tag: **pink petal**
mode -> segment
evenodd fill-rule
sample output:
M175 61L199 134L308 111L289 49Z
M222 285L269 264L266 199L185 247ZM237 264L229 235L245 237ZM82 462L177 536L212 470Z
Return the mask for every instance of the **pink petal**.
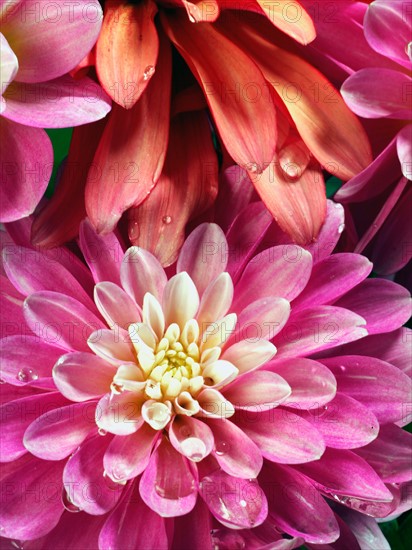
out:
M115 436L110 443L105 453L103 462L105 470L112 479L122 481L134 478L141 474L146 468L149 462L152 449L160 433L155 431L145 422L137 431L127 436Z
M412 150L412 125L410 124L401 129L396 138L396 145L399 161L401 165L403 176L408 179L411 179Z
M44 341L67 350L88 351L87 338L93 331L105 327L101 320L76 299L57 292L41 291L32 294L26 299L24 312L26 320L33 332Z
M1 34L0 39L0 48L2 59L1 91L2 96L9 83L14 80L19 67L19 64L16 56L3 34ZM6 105L2 101L2 107Z
M296 357L307 355L313 352L335 347L339 345L359 339L367 335L364 319L355 313L341 307L327 306L316 306L298 312L290 317L283 331L274 338L274 343L278 349L277 358Z
M368 444L376 438L379 430L379 423L373 412L356 400L342 393L338 392L333 400L322 406L315 405L308 411L302 411L298 414L312 424L322 435L326 445L333 448L340 449L354 449Z
M290 301L300 294L309 279L312 266L312 257L308 252L296 245L290 245L289 247L281 246L269 248L254 257L247 266L235 288L235 293L233 305L233 310L238 312L253 301L269 296L285 298Z
M99 357L90 353L78 353L74 352L61 356L53 368L53 378L57 387L62 394L72 401L85 401L94 398L99 397L109 391L113 378L116 373L116 369Z
M109 436L103 437L99 435L89 439L81 445L78 451L74 453L67 462L63 474L63 483L71 502L89 514L94 515L99 515L104 514L112 509L120 498L124 487L120 484L116 484L104 475L103 461L103 457L110 440Z
M276 349L271 343L260 338L258 341L251 341L243 340L232 345L224 350L221 358L234 364L238 369L240 374L253 370L263 365L275 355Z
M56 261L54 262L45 254L22 247L15 246L13 249L13 254L5 254L3 258L4 262L4 268L8 277L18 291L27 296L35 292L46 290L58 292L75 298L90 310L96 310L93 301L76 279L66 268Z
M1 159L3 170L2 184L0 188L0 221L9 222L22 218L31 214L39 202L45 191L52 171L53 157L53 150L50 140L45 131L41 129L25 127L1 117L0 122L0 130L2 138L2 148Z
M235 339L246 340L252 343L257 342L263 338L270 340L284 327L289 317L290 311L290 305L288 301L282 298L266 297L255 301L249 304L246 308L242 310L238 318L238 325L236 331L229 341L231 345Z
M381 424L402 421L407 412L405 408L412 391L412 384L410 378L396 367L392 365L374 357L365 357L357 355L349 356L343 356L321 359L322 363L329 367L334 374L338 383L339 391L355 399L370 409L376 416Z
M198 312L196 316L200 328L205 327L210 323L214 323L216 319L222 319L228 312L232 302L234 289L232 280L230 276L227 272L221 273L221 274L207 286L202 296Z
M138 247L131 247L126 252L122 261L120 270L122 286L131 297L135 300L138 305L142 306L145 293L150 292L156 299L161 300L164 288L167 282L167 277L162 266L156 258L149 252Z
M25 432L23 441L26 449L34 455L45 460L60 460L68 456L77 449L91 431L96 429L96 425L94 419L94 410L97 402L86 402L88 403L72 404L46 412L32 423L30 425Z
M392 494L385 486L373 469L362 459L351 451L339 449L327 449L324 454L319 460L294 467L314 481L320 490L332 495L341 495L357 497L365 499L387 502L392 500Z
M187 461L181 454L176 451L166 439L163 439L160 445L153 454L148 465L143 474L140 480L140 494L146 505L162 517L173 517L186 514L192 510L195 505L197 497L197 492L193 475L187 466Z
M246 171L237 165L232 165L223 171L219 179L219 191L218 198L215 209L215 218L220 227L226 232L236 218L249 204L252 200L256 200L254 188L250 179ZM230 209L226 208L229 201L231 205Z
M268 512L268 503L265 495L256 480L252 479L243 479L231 476L221 470L217 470L202 479L200 490L200 494L211 512L217 520L225 526L237 529L255 527L263 523L267 516Z
M372 269L372 264L367 258L357 254L343 253L338 253L330 256L317 263L313 268L310 280L300 295L294 300L293 305L294 311L310 306L325 305L332 303L338 298L345 294L365 279L370 273Z
M52 368L54 364L62 354L62 349L44 342L34 335L19 335L3 338L0 343L0 347L2 359L1 364L1 378L10 384L21 386L30 383L35 385L37 379L51 378L52 374Z
M203 422L191 417L186 417L181 415L175 417L169 428L169 439L174 448L181 454L194 462L198 462L210 454L214 446L214 439L213 434L208 425Z
M100 312L108 324L112 328L119 327L127 330L130 324L141 321L141 312L134 300L120 287L113 283L109 282L102 282L95 285L95 302Z
M99 540L99 548L109 548L112 550L147 550L151 548L158 550L168 550L169 547L165 523L163 519L144 504L140 496L137 483L135 483L126 491L124 497L116 508L107 519L100 533Z
M218 225L205 223L197 227L189 236L186 240L180 252L177 262L177 272L186 271L192 279L195 284L200 296L211 282L226 269L227 259L226 251L227 249L227 242L224 234Z
M291 392L290 386L282 377L275 373L263 370L245 374L245 375L237 379L225 389L224 393L226 398L238 409L250 410L258 412L276 407L290 396Z
M295 414L284 409L274 409L257 413L249 411L238 411L233 419L236 423L259 447L264 457L271 461L289 464L298 464L318 459L323 454L325 447L321 434L307 421Z
M61 479L64 463L60 462L53 463L35 458L30 456L17 470L2 480L1 485L1 491L3 499L0 515L0 521L3 528L2 536L20 540L32 540L43 536L56 526L64 510L61 500ZM38 498L41 493L47 493L47 498Z
M380 68L366 68L358 71L347 79L341 87L341 93L345 101L352 111L359 116L366 118L384 118L407 119L410 117L409 96L405 95L405 91L412 85L412 81L409 76L396 70Z
M327 212L325 221L321 229L315 242L310 244L305 247L312 255L314 264L329 256L334 249L339 240L344 227L344 211L342 205L328 200L327 203Z
M208 509L202 500L198 499L195 506L191 512L185 516L180 516L174 519L173 545L172 550L185 550L187 547L187 541L191 540L191 545L198 550L211 550L210 542L212 525L212 517Z
M4 95L6 102L6 109L3 114L9 120L29 126L36 127L60 128L80 125L96 121L105 117L110 110L111 106L110 100L106 93L92 79L85 77L79 80L73 79L68 75L42 83L26 84L14 81L7 89Z
M320 363L307 358L291 358L281 361L274 360L266 365L265 369L278 373L290 386L292 390L290 397L282 404L285 406L300 409L307 409L318 406L324 405L330 401L335 397L337 384L336 380L330 370Z
M379 548L379 550L391 550L391 547L382 532L378 524L374 518L366 516L365 514L356 512L351 510L346 509L339 512L340 514L355 536L359 543L362 550L375 550Z
M81 250L92 273L96 283L103 281L110 281L117 284L120 284L120 267L124 253L117 238L113 233L104 236L97 235L90 222L86 219L80 226L80 244Z
M412 301L408 290L399 285L392 282L381 279L368 279L363 282L337 302L335 305L349 309L361 316L366 320L366 327L369 334L388 332L398 329L410 318L412 311Z
M256 445L243 431L230 421L226 419L207 419L206 421L212 430L215 444L213 455L219 464L223 471L232 476L244 479L256 478L261 470L263 462L262 454Z
M19 71L16 79L21 82L40 82L52 79L68 72L75 67L92 48L98 36L102 19L102 10L97 0L89 0L73 4L56 3L52 5L46 0L39 0L32 12L25 11L26 7L22 5L17 6L2 22L2 33L12 38L12 47L19 60Z
M132 392L124 391L120 395L114 394L107 394L102 397L99 402L96 409L96 423L100 429L117 435L126 436L134 433L141 427L144 421L141 415L141 404L139 400L139 396Z
M311 482L301 474L288 467L277 464L268 466L264 472L264 480L261 484L270 500L270 517L280 529L294 536L303 536L306 542L322 544L331 543L339 537L339 528L333 513Z
M15 460L27 452L27 450L23 444L23 436L27 427L40 416L48 411L53 411L57 408L67 404L67 400L56 392L47 393L25 397L4 404L0 409L2 427L0 433L0 458L1 462L9 462Z
M97 355L112 365L120 365L126 363L135 363L136 356L134 348L129 336L126 330L116 327L116 330L100 329L92 333L88 340L88 347Z
M370 464L380 477L384 481L388 483L400 483L410 481L412 474L412 464L410 458L410 452L412 435L406 431L394 425L389 424L381 427L377 438L368 445L355 451L360 456Z

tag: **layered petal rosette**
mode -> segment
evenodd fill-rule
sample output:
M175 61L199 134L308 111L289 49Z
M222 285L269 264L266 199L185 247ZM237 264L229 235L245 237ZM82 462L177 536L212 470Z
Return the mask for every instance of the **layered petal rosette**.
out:
M43 128L55 128L76 126L101 119L110 111L110 97L88 76L74 81L68 74L92 48L97 39L102 24L102 11L98 0L81 0L77 2L65 2L61 0L51 3L44 0L1 0L0 9L1 93L0 114L0 128L2 144L1 160L2 176L0 191L0 221L8 222L22 218L32 213L43 195L49 181L53 166L53 152L51 143Z
M317 242L306 249L292 244L275 223L261 202L254 202L235 212L226 235L216 223L200 224L186 239L176 263L165 272L158 260L148 251L133 246L124 252L115 235L97 236L88 220L82 224L79 243L88 268L74 254L63 248L44 253L27 247L23 222L9 225L12 241L4 247L3 341L1 459L4 463L1 489L5 503L0 514L1 536L23 542L29 550L50 548L153 549L295 548L302 544L329 544L337 540L358 549L363 527L402 508L402 487L411 479L407 450L410 435L402 431L410 392L408 331L401 328L411 313L411 300L408 291L389 281L366 279L373 265L357 254L331 254L343 228L343 208L329 203L326 223Z

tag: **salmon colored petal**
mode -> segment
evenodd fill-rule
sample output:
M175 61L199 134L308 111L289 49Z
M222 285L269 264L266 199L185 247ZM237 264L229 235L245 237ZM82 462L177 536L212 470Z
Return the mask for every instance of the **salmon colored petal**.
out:
M159 47L157 33L154 23L154 18L157 12L156 4L150 0L138 4L134 4L121 0L109 0L105 5L105 13L101 32L96 47L96 68L99 79L103 87L115 102L127 109L132 108L146 88L155 71Z
M262 174L248 173L263 201L283 231L289 234L293 241L301 245L310 243L317 237L326 215L326 198L325 187L321 170L316 167L310 167L305 170L299 179L294 180L287 176L281 168L279 162L275 160L265 170Z
M114 104L113 109L94 158L93 165L97 167L98 174L89 175L86 186L86 209L89 217L98 232L107 233L115 227L123 212L132 206L140 204L156 184L162 170L167 146L170 104L171 58L170 48L165 39L160 36L159 62L146 92L132 109L126 110Z
M312 19L299 2L287 0L282 0L274 2L267 2L267 0L257 0L257 2L268 18L274 25L297 41L305 45L312 41L316 38L316 31Z
M73 132L68 157L55 192L50 200L36 217L32 226L32 244L47 248L55 247L73 239L78 235L80 222L86 215L84 200L84 192L87 176L103 129L106 123L105 119L92 124L88 124L75 128ZM92 166L93 177L98 177L98 166Z
M210 23L215 21L219 15L219 6L217 0L194 0L196 1L180 0L186 9L189 20L191 23L206 22Z
M184 21L184 14L175 13L162 18L162 22L165 27L169 37L185 60L203 89L221 137L229 153L238 164L259 171L273 158L276 144L276 125L275 108L265 80L261 72L249 56L225 36L219 33L213 25L200 25L194 26Z
M173 119L170 130L170 141L166 159L162 174L155 188L141 205L129 212L129 237L132 243L150 251L165 266L172 264L176 259L184 240L184 231L186 224L193 216L201 213L212 204L217 194L218 178L217 160L210 133L209 123L204 111L182 113Z
M226 14L224 22L217 21L216 25L237 44L247 43L249 54L258 65L266 78L274 88L289 112L304 142L323 167L341 179L348 180L367 166L372 160L370 147L365 131L357 118L345 104L342 98L329 81L317 70L301 58L275 45L282 42L282 36L266 21L251 14L244 15L237 13L234 20L231 15Z

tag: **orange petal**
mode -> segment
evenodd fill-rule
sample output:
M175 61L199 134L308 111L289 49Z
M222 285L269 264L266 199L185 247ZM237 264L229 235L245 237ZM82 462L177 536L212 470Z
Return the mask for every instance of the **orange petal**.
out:
M171 123L169 147L163 171L158 183L147 199L140 206L129 211L129 236L132 243L151 251L165 267L173 263L184 240L184 232L186 224L193 216L200 214L212 204L217 194L218 182L218 167L207 117L204 111L178 114Z
M224 22L215 24L220 28L235 42L239 44L247 43L249 53L261 69L266 78L270 82L281 98L295 123L300 135L307 146L323 167L341 179L348 180L369 165L372 159L371 148L365 132L358 118L349 110L339 93L323 75L303 59L275 45L276 42L282 41L280 34L265 19L254 14L238 14L232 19L230 14L226 14Z
M35 219L32 226L32 244L45 248L52 248L75 238L78 234L80 221L86 216L84 201L84 193L88 171L92 161L107 119L74 128L67 160L63 173L55 192L50 200Z
M186 9L188 17L190 22L194 23L203 22L214 22L218 18L219 14L219 8L217 0L197 0L193 1L185 0L181 0L183 5Z
M152 0L145 0L138 4L130 4L123 0L108 0L105 4L105 9L102 29L96 47L96 67L99 79L104 89L115 102L127 109L132 108L146 88L155 71L159 46L157 32L154 23L154 18L158 9Z
M326 201L325 186L321 170L317 167L310 166L305 170L300 178L296 180L287 177L281 168L279 161L275 159L262 174L248 174L256 189L267 207L279 225L297 244L302 245L309 243L316 239L326 215Z
M161 34L160 39L159 59L155 73L146 92L132 109L128 111L114 104L95 156L86 187L86 207L89 218L98 232L106 233L113 230L124 211L141 203L147 196L158 180L162 169L167 148L169 124L171 78L171 55L170 46L165 36Z
M215 29L214 25L206 24L193 25L187 22L185 15L177 11L166 16L162 13L162 22L169 36L187 63L203 89L220 135L229 153L236 162L242 166L260 172L273 159L276 143L276 114L272 98L262 73L248 55Z

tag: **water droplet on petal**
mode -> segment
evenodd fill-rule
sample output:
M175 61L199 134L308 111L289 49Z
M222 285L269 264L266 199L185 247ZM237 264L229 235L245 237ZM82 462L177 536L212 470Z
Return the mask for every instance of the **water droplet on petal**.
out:
M11 540L11 545L18 550L23 550L23 545L20 541L14 540L12 542Z
M406 45L405 49L406 53L408 56L411 62L412 62L412 42L410 42Z
M101 436L105 436L107 435L107 431L102 428L99 428L98 430L98 434Z
M81 511L81 509L72 502L65 488L63 488L62 495L62 502L65 509L69 512L73 513L77 513Z
M127 482L127 480L115 480L111 478L105 470L103 474L104 480L108 488L115 491L119 490L121 486L125 485Z
M181 448L182 452L186 457L195 462L199 462L205 457L207 453L207 449L205 443L200 439L196 437L190 437L181 442Z
M221 456L228 452L230 449L230 444L226 442L222 441L218 441L215 446L215 451L218 456Z
M344 225L343 223L339 225L338 228L338 233L340 234L344 231L345 227L345 223Z
M162 218L162 222L167 225L169 225L172 221L172 217L169 215L167 215Z
M32 369L28 367L23 367L18 373L16 377L20 382L28 383L37 380L39 377L37 373Z
M154 75L155 71L155 67L152 65L148 65L145 69L143 75L143 80L147 81L148 80Z
M259 172L259 166L257 163L253 162L252 162L247 165L247 170L252 173L254 174Z
M244 538L238 533L236 531L223 529L215 529L211 531L212 546L213 550L243 550L246 546Z
M4 384L7 382L5 380L1 379L0 380L0 384ZM1 527L0 529L1 531Z

